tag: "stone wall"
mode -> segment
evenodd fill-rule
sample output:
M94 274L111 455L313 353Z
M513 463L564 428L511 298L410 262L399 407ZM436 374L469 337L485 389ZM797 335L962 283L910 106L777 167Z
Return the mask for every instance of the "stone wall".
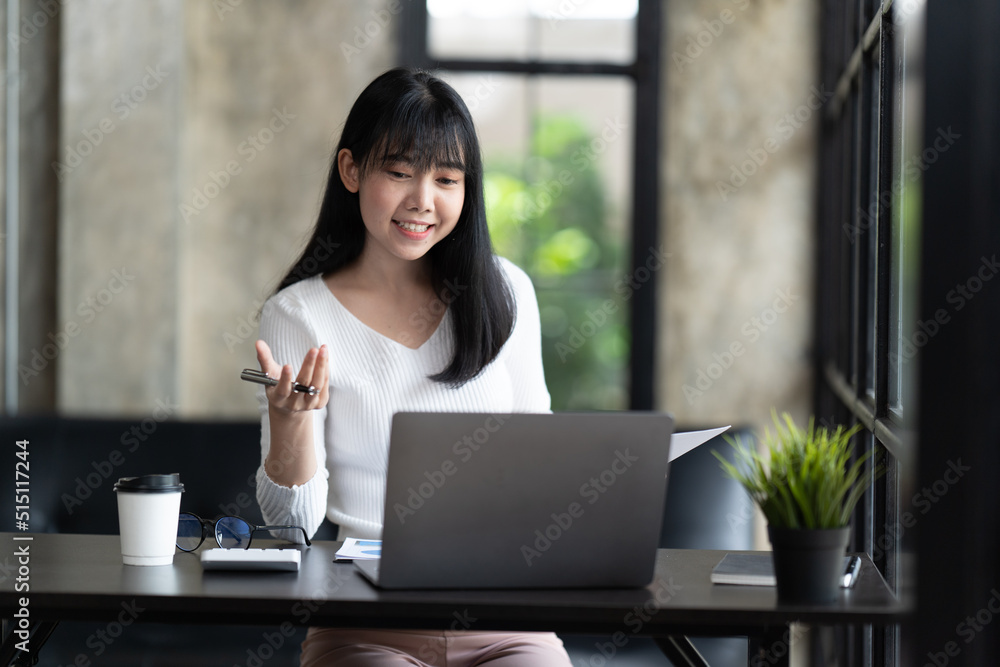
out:
M54 408L69 414L146 416L161 402L180 418L253 417L253 387L235 380L241 367L253 366L257 311L298 252L313 224L334 143L350 105L364 84L395 62L397 16L376 22L387 3L376 0L331 3L320 0L280 3L257 0L125 2L121 0L76 0L61 9L61 129L56 153L59 207L58 262L33 269L59 287L55 319L45 330L67 342L41 373L57 390ZM659 402L683 423L763 423L772 405L801 416L809 409L814 136L818 123L816 77L816 3L790 0L677 0L664 4L663 87L662 239L671 259L661 274ZM20 342L22 363L50 339L36 331Z
M798 0L673 0L667 4L663 57L665 126L661 170L664 198L660 230L671 257L661 281L659 372L658 401L684 424L736 423L753 425L767 423L772 406L802 418L811 408L811 346L815 139L821 118L817 108L825 93L817 86L817 3Z
M357 37L384 2L331 3L319 0L292 3L243 0L134 3L121 0L79 0L64 7L62 141L68 161L70 149L82 154L78 164L65 172L61 188L60 323L76 322L79 330L60 357L58 410L65 413L147 415L159 402L169 405L172 416L190 418L253 417L253 387L237 380L241 368L254 365L258 309L301 248L315 220L332 150L350 105L364 84L395 62L395 24L378 24L366 41Z

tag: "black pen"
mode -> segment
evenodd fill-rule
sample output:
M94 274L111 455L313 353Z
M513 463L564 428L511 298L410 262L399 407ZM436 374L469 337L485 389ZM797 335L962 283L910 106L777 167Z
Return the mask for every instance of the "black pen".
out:
M244 369L241 374L241 379L246 381L253 382L270 386L277 386L278 380L269 376L263 372L252 369ZM312 395L317 393L316 387L304 385L296 382L293 385L293 391Z
M858 556L850 557L843 579L842 587L846 588L852 588L857 579L861 563L861 558Z

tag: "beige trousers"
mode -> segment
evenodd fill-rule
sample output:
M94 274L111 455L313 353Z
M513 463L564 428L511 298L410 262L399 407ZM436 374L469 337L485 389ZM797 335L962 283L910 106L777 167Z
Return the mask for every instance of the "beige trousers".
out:
M328 628L310 628L302 645L301 667L361 667L374 666L467 667L486 665L493 667L572 667L561 640L552 633L479 632L459 630L455 631L366 630Z

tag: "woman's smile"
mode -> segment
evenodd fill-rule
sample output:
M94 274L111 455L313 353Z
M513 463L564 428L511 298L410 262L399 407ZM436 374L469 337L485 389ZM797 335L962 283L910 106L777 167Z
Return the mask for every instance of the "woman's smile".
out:
M422 223L418 221L393 219L393 223L407 236L416 240L425 239L433 225L428 223Z

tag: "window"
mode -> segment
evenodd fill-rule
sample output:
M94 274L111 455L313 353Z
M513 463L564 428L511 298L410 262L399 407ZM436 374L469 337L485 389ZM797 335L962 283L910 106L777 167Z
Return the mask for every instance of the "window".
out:
M893 9L891 0L824 1L821 67L824 82L836 84L836 92L823 121L820 155L817 345L820 370L816 395L817 414L834 423L860 422L865 428L856 441L859 452L873 450L884 470L856 511L851 549L867 552L891 587L899 587L901 483L909 431L905 418L912 402L907 387L912 384L915 346L923 334L910 330L917 273L913 250L919 231L920 173L927 166L911 153L919 141L919 103L912 98L918 85L905 52L917 32L907 28L914 3ZM849 664L868 665L899 664L899 629L867 629L849 634Z
M498 252L524 268L535 282L542 320L543 354L554 410L653 408L656 283L648 265L663 266L657 242L659 2L603 0L580 4L535 0L495 4L458 0L429 0L404 5L401 64L433 69L462 94L475 118L484 150L486 195L491 230Z

